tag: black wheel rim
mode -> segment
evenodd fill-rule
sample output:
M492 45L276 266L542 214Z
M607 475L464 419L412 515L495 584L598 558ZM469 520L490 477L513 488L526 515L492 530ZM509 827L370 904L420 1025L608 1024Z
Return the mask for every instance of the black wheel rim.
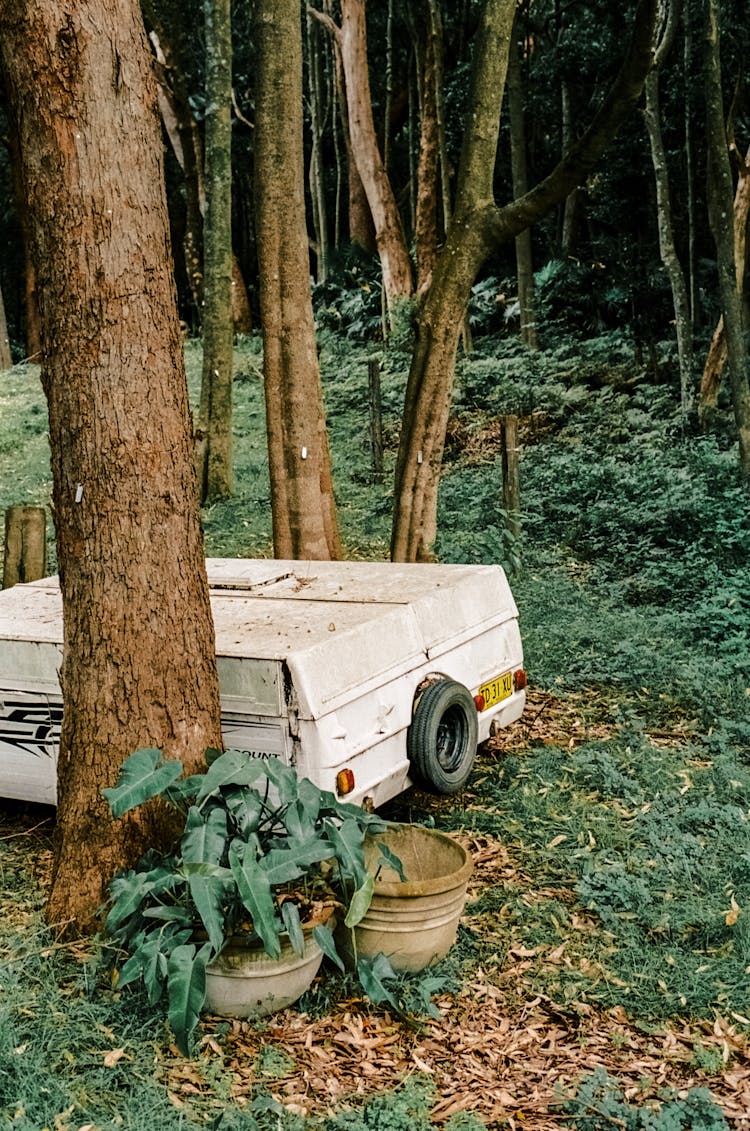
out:
M467 739L467 725L465 715L462 709L456 705L447 709L440 720L437 729L436 756L440 767L447 773L455 772L461 765L465 751Z

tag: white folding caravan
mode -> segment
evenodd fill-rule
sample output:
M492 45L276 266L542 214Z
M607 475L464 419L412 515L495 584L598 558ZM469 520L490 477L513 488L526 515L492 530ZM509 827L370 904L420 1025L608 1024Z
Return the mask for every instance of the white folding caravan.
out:
M516 607L503 570L495 566L213 559L207 562L215 626L224 744L257 757L276 756L295 767L299 775L347 800L377 806L418 780L442 793L456 792L468 779L478 742L519 717L524 707L526 681ZM0 593L0 796L55 803L56 763L62 707L58 675L63 650L61 599L56 577L14 587Z

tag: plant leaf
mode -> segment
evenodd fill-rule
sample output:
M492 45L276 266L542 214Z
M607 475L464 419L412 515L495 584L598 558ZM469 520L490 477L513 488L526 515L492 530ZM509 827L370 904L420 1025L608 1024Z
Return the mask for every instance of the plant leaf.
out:
M262 940L266 953L275 958L279 957L281 949L278 934L277 921L270 882L246 845L234 841L229 850L229 861L231 870L244 906L251 914L255 931Z
M352 928L362 920L370 906L374 890L375 880L373 874L367 874L365 880L355 891L351 898L345 920L345 926Z
M251 834L257 831L264 808L263 802L257 789L246 787L229 788L223 791L223 796L226 807L234 821L241 836L247 840Z
M169 1007L168 1014L170 1024L180 1051L185 1055L189 1055L190 1039L198 1020L199 1014L205 1000L206 978L206 967L210 953L210 944L205 944L197 953L195 944L190 943L176 947L169 956L167 970Z
M199 805L205 798L225 785L249 786L265 776L265 760L252 758L247 752L231 750L222 754L213 761L204 777L202 785L195 800Z
M305 942L300 920L299 911L295 903L290 900L285 900L281 907L282 918L292 947L298 957L303 958L305 950Z
M314 939L320 947L326 957L330 959L338 968L343 973L345 973L345 967L338 953L333 935L329 927L324 925L319 925L313 928L312 934Z
M193 805L188 812L180 847L183 861L187 863L201 863L220 864L224 853L227 841L227 827L226 812L218 807L205 813Z
M373 1004L388 1002L396 1011L400 1010L399 1004L394 994L386 985L386 981L397 980L397 976L386 956L379 953L374 959L360 958L357 963L357 974L360 982L367 996Z
M109 803L114 817L119 818L132 809L161 794L181 776L183 770L182 763L176 759L164 760L162 752L155 748L142 748L130 755L122 765L116 786L101 791Z
M401 860L385 843L376 840L376 843L385 864L395 871L402 882L406 882L407 878L405 874Z
M347 818L339 828L335 822L328 820L324 823L328 838L335 848L341 873L344 879L353 879L358 887L363 884L368 874L365 865L363 848L364 830L355 818Z
M110 886L110 897L112 904L105 923L106 932L113 932L122 924L133 916L149 896L157 896L178 886L180 878L169 866L160 865L147 872L130 871L115 877Z

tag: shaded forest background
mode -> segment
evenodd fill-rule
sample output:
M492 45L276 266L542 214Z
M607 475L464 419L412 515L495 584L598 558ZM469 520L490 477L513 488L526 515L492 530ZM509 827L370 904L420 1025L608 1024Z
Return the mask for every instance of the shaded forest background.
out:
M658 355L655 343L674 337L675 310L659 247L659 213L651 151L641 110L627 119L592 177L531 231L536 327L543 343L567 334L590 336L616 327L628 336L654 381L675 380L676 360ZM527 184L544 177L589 121L616 74L632 14L625 5L537 1L520 6L515 33L519 66L506 91L495 180L497 201L514 198L509 101L520 88ZM305 106L311 277L318 323L341 330L356 341L380 340L383 330L379 266L369 214L351 170L331 36L316 20L308 19L305 49ZM464 127L473 39L480 5L468 0L453 5L370 2L366 9L373 110L381 147L411 247L417 222L417 169L425 49L431 32L430 11L441 26L440 124L442 161L434 183L441 217L450 200ZM704 5L687 0L671 49L660 70L660 118L668 170L676 250L685 276L696 348L695 384L720 313L715 246L708 223ZM165 146L170 217L181 316L188 334L201 332L202 288L200 139L205 115L205 44L200 3L148 0L144 7L166 112ZM253 87L255 66L251 5L236 3L233 14L233 115L232 148L235 327L245 333L258 323L257 264L253 209ZM0 239L6 251L0 263L0 280L14 362L36 354L38 343L33 281L25 256L23 202L14 190L12 138L5 120L0 155ZM743 3L731 0L720 5L724 106L737 177L745 175L742 159L750 138L743 68L750 36ZM469 327L474 336L493 330L516 335L521 321L515 248L511 242L492 257L474 288ZM182 139L181 154L169 140Z

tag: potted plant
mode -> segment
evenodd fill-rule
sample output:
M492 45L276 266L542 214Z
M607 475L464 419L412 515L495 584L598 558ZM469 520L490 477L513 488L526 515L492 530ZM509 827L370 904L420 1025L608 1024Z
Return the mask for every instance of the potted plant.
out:
M114 877L104 931L128 956L119 970L119 987L142 978L152 1005L167 992L170 1023L181 1051L186 1052L202 1006L237 1015L273 1011L293 1002L311 984L324 953L341 966L331 929L334 909L342 908L347 926L354 927L368 909L375 881L365 862L363 843L386 830L385 822L353 805L342 803L275 759L253 759L243 751L207 752L207 772L183 778L181 762L165 759L158 749L140 749L124 762L116 786L103 791L116 819L145 802L159 799L178 811L184 820L179 838L169 852L148 851L135 868ZM249 1003L235 998L244 953L251 969ZM280 968L281 988L275 990L264 982L269 961ZM382 859L398 871L400 861L384 846Z

